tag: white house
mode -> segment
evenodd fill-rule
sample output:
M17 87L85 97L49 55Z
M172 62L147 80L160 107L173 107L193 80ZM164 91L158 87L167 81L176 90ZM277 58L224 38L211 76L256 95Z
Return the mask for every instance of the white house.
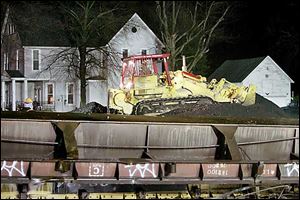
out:
M37 36L32 35L33 41L24 40L18 32L14 30L14 39L11 39L10 43L17 41L13 48L1 48L1 85L3 92L1 94L1 105L2 109L9 108L16 111L18 104L28 97L32 98L40 104L43 109L48 109L60 112L70 111L80 106L80 80L58 73L54 70L50 71L44 71L50 61L49 56L54 54L64 48L68 48L68 45L58 41L63 41L62 35L58 35L55 44L51 43L47 40L37 40ZM95 101L105 106L107 105L107 90L111 87L119 87L121 66L121 58L135 54L141 54L160 53L163 44L139 16L135 13L127 22L111 39L106 46L114 52L116 63L107 63L107 79L101 79L93 77L89 78L87 82L88 84L86 88L87 94L87 102ZM64 62L58 62L54 65L63 66ZM11 30L8 24L6 29ZM10 36L5 39L10 41Z
M218 80L224 78L233 83L246 85L252 84L257 87L257 93L267 99L271 101L280 107L288 106L291 102L291 83L295 83L275 62L275 61L269 56L255 58L234 60L227 60L209 76L209 80L215 78Z
M115 58L116 63L110 63L108 69L108 74L107 81L95 80L90 80L89 83L90 86L89 91L89 101L95 101L100 103L106 106L108 101L107 96L102 94L107 94L108 88L118 88L120 83L121 71L121 58L126 57L131 55L144 54L153 54L160 53L163 46L163 44L159 39L140 17L136 12L117 33L111 39L106 46L116 55L120 55ZM161 65L158 65L159 70L161 73Z

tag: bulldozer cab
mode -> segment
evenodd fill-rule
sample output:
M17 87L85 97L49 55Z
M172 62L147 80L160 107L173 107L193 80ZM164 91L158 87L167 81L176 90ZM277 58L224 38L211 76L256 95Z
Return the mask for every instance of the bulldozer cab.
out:
M164 76L168 85L171 85L171 81L169 72L168 68L167 59L171 54L152 54L150 55L143 55L131 56L123 59L122 68L122 74L120 86L121 89L125 89L144 88L152 88L157 86L159 73L158 72L158 65L157 67L158 60L162 59L164 64L165 71Z

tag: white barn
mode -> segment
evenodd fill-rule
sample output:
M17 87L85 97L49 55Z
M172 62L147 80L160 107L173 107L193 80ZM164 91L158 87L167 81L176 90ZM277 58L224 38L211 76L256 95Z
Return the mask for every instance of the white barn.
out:
M280 107L288 106L291 102L291 83L295 83L276 63L270 56L269 56L255 58L234 60L227 60L209 76L209 80L215 78L218 80L224 78L233 83L240 84L247 86L251 83L257 87L257 93L267 99L271 101Z

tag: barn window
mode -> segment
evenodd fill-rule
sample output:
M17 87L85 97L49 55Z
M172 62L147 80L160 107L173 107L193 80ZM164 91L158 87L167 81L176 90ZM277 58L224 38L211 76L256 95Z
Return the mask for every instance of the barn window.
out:
M137 32L137 28L136 27L132 27L132 32L135 33Z

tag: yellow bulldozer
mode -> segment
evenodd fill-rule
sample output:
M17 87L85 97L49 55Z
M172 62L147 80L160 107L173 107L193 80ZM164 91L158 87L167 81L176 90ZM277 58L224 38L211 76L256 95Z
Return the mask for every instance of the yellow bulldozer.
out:
M228 81L224 78L218 81L215 78L208 83L206 78L200 75L196 75L185 71L183 65L183 70L169 71L167 60L171 54L166 53L164 54L140 55L131 56L123 59L122 64L122 69L120 89L109 89L108 94L108 108L117 110L124 114L143 115L157 115L165 113L177 108L185 104L200 104L209 103L209 104L221 102L222 103L238 103L247 106L255 103L256 88L254 85L244 86L238 86ZM159 75L158 63L162 64L164 70Z

